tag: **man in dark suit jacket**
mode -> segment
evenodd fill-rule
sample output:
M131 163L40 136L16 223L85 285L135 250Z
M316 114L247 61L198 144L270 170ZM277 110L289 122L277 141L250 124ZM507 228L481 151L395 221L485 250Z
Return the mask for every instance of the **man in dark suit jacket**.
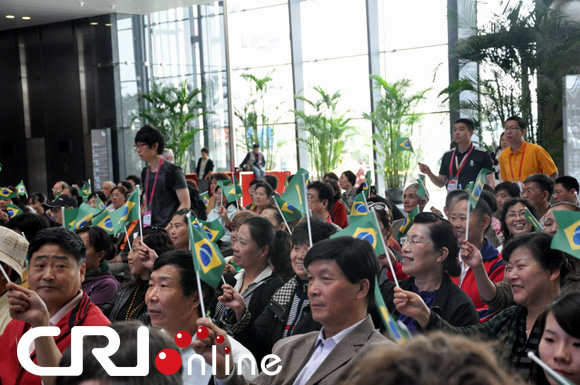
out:
M374 285L377 268L377 259L369 242L349 237L339 237L317 243L309 251L304 260L309 280L308 296L310 301L313 319L323 325L321 331L290 337L280 341L273 347L273 354L279 357L281 369L278 374L270 376L264 371L251 384L295 384L300 385L335 384L340 380L348 378L356 361L378 344L392 343L375 330L367 311L368 304L373 300ZM210 336L204 340L196 340L193 345L198 354L202 354L209 364L215 358L217 373L215 380L216 384L245 384L249 382L243 377L238 375L231 357L224 353L224 348L229 347L226 333L204 318L197 321L199 325L210 328ZM225 336L225 342L216 343L215 339L217 335ZM225 369L227 359L232 370L229 376ZM216 357L212 357L212 347L216 344ZM275 372L276 366L268 367L268 372Z
M209 182L214 166L213 161L209 157L209 150L205 147L201 149L202 157L198 160L196 168L196 173L198 177L198 184L200 192L204 192L208 191L209 186Z

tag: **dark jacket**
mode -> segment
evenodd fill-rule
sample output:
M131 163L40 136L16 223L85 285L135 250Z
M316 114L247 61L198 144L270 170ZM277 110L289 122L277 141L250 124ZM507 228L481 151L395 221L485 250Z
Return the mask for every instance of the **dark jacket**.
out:
M203 177L207 176L209 174L213 171L214 167L214 165L213 161L209 158L208 157L207 162L203 173ZM202 177L201 172L199 172L203 170L200 170L201 166L202 158L199 158L196 167L196 174L201 181Z
M134 288L137 286L130 284L120 289L112 300L100 306L101 309L104 315L108 317L111 322L121 321L125 321L124 315L120 314L121 311L127 302L129 302ZM140 321L146 325L150 325L151 323L148 311L147 306L143 306L133 315L132 319Z
M478 314L471 299L466 293L453 283L447 274L444 274L442 282L432 307L431 310L453 326L461 326L476 325L480 323ZM381 293L384 299L385 303L395 319L400 316L393 303L395 283L387 280L381 287ZM411 291L414 284L414 278L412 277L399 282L401 289Z

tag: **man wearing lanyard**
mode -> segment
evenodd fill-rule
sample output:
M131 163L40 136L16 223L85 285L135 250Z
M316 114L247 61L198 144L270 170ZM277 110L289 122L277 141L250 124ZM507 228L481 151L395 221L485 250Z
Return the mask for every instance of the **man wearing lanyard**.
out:
M436 176L427 165L419 162L419 167L421 172L427 175L434 184L439 187L446 185L449 192L458 189L465 189L468 183L476 180L478 174L482 168L493 169L493 164L491 158L488 152L484 149L477 147L471 142L471 138L474 132L474 126L472 121L463 118L458 120L454 123L453 134L454 141L458 144L455 148L445 153L442 159L439 175ZM492 187L495 187L495 181L492 173L486 176L486 183Z
M524 137L526 133L526 122L520 117L514 116L507 119L504 125L505 133L505 137L509 145L501 154L499 158L500 170L500 175L502 180L518 183L522 188L522 182L529 176L536 173L542 173L547 175L553 179L557 178L558 174L557 168L553 160L546 150L535 144L524 141Z
M179 167L163 159L162 155L164 147L164 135L159 131L151 126L147 125L140 129L135 137L135 148L140 158L149 165L143 169L141 177L142 182L144 207L142 211L143 225L147 227L152 225L165 226L177 210L184 208L190 208L190 198L184 174Z

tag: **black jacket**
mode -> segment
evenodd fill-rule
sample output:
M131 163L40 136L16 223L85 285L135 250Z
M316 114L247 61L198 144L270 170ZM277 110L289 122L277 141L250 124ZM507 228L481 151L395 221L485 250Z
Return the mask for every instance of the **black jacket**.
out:
M204 177L213 171L214 167L213 161L209 158L208 157L204 172ZM196 170L196 174L201 181L202 177L200 171L202 159L203 158L199 158L197 163Z
M479 316L471 299L467 294L451 281L447 274L444 274L442 282L432 307L431 310L453 326L461 326L476 325L480 323ZM395 283L386 280L380 288L385 303L395 319L400 315L393 304ZM411 277L407 279L399 282L401 289L408 291L412 291L412 287L415 279Z
M135 287L135 285L128 285L123 287L122 287L110 301L100 306L100 308L104 315L112 322L121 321L125 320L122 314L120 313L124 306L129 301ZM144 305L133 315L132 320L137 320L146 325L150 325L151 323L149 313L146 305ZM144 281L146 285L148 283Z

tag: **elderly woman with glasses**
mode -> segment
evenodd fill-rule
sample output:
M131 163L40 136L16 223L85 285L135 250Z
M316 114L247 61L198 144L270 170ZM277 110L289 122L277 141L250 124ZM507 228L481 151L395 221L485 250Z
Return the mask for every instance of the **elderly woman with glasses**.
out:
M414 223L407 233L407 237L401 238L402 248L402 271L411 277L399 282L401 289L417 294L430 309L450 324L454 326L465 326L478 324L480 319L472 301L467 294L452 282L449 276L460 276L461 270L457 259L458 251L458 242L452 225L444 219L433 213L420 213L415 218ZM417 324L415 319L399 313L393 304L395 284L387 280L381 287L381 292L389 310L397 320L402 321L412 333L417 333Z

